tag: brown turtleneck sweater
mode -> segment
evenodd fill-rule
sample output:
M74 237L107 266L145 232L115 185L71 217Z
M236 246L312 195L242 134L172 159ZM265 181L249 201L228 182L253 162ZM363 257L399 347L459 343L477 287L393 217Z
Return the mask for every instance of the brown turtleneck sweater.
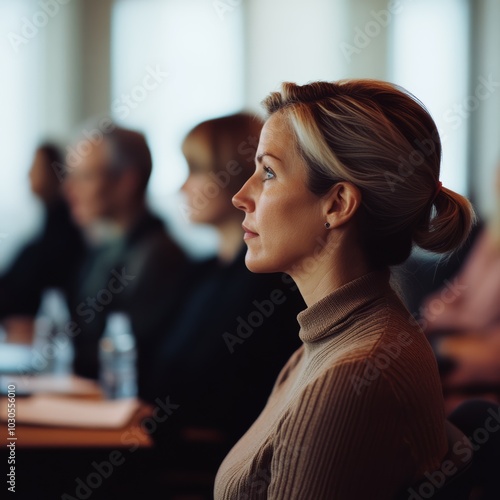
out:
M447 451L442 394L435 360L432 350L420 329L409 321L410 314L389 285L390 270L371 272L346 284L299 314L300 335L303 345L295 352L282 370L262 413L221 464L215 483L215 500L272 499L295 500L388 500L423 476L424 472L436 469Z

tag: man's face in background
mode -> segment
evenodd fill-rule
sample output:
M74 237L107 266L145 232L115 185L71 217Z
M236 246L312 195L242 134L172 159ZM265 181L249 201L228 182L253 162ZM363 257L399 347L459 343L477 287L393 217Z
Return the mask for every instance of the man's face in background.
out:
M116 176L111 172L108 147L105 141L95 145L88 142L81 149L88 153L68 159L67 165L68 171L65 183L65 192L73 218L79 226L85 227L99 220L112 218L114 210Z

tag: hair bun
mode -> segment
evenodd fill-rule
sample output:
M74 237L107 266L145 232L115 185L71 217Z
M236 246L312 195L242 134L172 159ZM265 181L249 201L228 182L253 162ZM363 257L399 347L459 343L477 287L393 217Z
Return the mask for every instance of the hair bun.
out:
M473 208L468 199L459 194L440 185L439 184L429 210L425 215L423 221L415 229L413 235L413 239L416 244L423 249L437 253L446 253L456 250L462 246L467 239L472 228L476 221L476 216Z

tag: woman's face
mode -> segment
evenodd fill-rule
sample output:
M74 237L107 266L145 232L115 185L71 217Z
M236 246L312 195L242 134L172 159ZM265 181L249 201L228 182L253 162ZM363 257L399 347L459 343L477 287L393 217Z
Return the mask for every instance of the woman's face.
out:
M213 156L212 146L205 135L198 133L190 136L185 141L183 149L189 168L189 175L181 189L186 198L186 206L184 211L192 222L202 224L220 225L229 217L234 217L235 210L231 203L231 195L212 170Z
M303 263L304 259L313 256L318 247L318 243L326 236L325 219L321 198L310 192L306 184L307 180L306 164L296 151L294 135L281 114L275 113L267 120L262 131L256 155L256 169L253 175L233 198L234 205L245 212L244 226L245 232L244 238L248 247L246 258L246 265L252 272L287 272L293 275L292 270Z

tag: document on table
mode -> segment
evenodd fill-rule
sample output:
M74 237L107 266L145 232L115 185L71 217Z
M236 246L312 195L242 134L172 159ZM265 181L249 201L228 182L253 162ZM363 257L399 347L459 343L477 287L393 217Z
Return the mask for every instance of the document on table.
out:
M140 401L134 398L113 400L102 400L98 401L41 394L25 398L16 398L16 422L18 426L22 424L64 427L114 429L126 426L140 407ZM7 417L6 405L6 398L2 398L0 405L0 420L6 421Z
M84 397L102 397L102 392L96 381L72 375L66 375L62 376L46 374L40 375L0 375L0 395L6 395L8 385L15 385L17 395L21 396L33 394L54 394Z

